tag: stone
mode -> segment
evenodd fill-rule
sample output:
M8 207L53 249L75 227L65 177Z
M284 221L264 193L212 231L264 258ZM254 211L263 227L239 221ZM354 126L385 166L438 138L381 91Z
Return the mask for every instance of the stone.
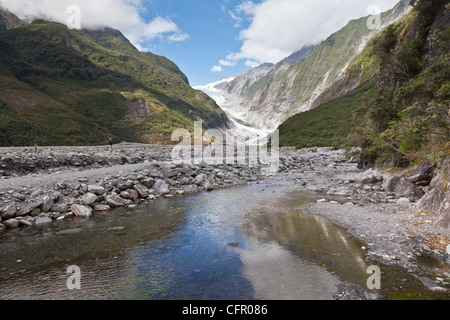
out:
M205 185L205 189L209 191L210 191L214 190L214 186L210 181L206 181Z
M53 222L53 220L51 218L47 217L37 217L35 221L35 225L38 226L48 224Z
M60 213L64 213L68 211L69 211L69 207L68 204L62 203L60 204L56 204L52 207L52 211L55 212Z
M360 175L360 182L363 184L371 184L379 182L383 180L383 178L382 174L378 171L373 169L369 169Z
M139 194L137 190L133 189L130 189L126 190L128 193L129 194L128 199L133 200L131 201L135 201L139 198Z
M128 202L127 200L122 198L118 195L114 193L111 194L106 196L105 200L108 205L113 208L122 207L128 204Z
M14 219L10 219L2 221L2 223L5 227L7 229L14 229L19 227L20 225L20 220L16 219L12 218Z
M96 195L93 193L86 193L81 199L81 203L85 205L93 205L96 201L97 203L97 195Z
M446 251L447 255L450 255L450 243L448 246L447 244Z
M153 186L153 190L157 193L161 195L165 195L169 193L171 193L170 192L169 188L167 184L164 180L160 179L159 179L157 180L156 180L154 185Z
M411 182L410 182L404 178L401 178L396 187L394 191L395 193L398 197L411 198L421 198L424 194L424 192Z
M400 206L405 207L409 206L411 203L409 199L405 198L399 198L401 199L397 200L397 204Z
M15 202L10 202L12 203L9 203L0 210L0 216L2 220L6 220L11 218L14 217L17 211L16 205Z
M87 191L97 195L102 195L106 193L106 191L104 187L103 186L93 185L89 185L88 184Z
M25 201L27 197L25 197L27 196L18 192L14 192L12 195L16 200L21 201Z
M148 188L147 188L141 184L135 184L133 187L138 193L141 198L147 198L149 196L149 192Z
M102 204L98 204L94 206L93 210L96 211L107 211L111 210L111 207L108 205Z
M42 201L38 201L27 204L17 210L16 215L17 216L22 216L26 215L30 213L35 209L40 207L43 205L43 201L41 200Z
M51 208L52 208L54 204L54 200L49 196L44 196L43 199L43 203L41 207L42 212L49 212Z
M169 170L165 172L165 174L168 178L172 178L178 175L181 172L177 169L171 169L173 170Z
M1 222L0 224L0 233L5 231L6 229L6 228Z
M86 218L91 216L92 214L92 208L86 206L73 204L71 207L72 212L78 217L81 217Z

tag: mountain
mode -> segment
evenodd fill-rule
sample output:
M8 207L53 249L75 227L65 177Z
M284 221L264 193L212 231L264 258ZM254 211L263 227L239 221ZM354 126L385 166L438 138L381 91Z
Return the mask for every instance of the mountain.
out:
M370 30L367 26L368 16L350 22L343 28L318 45L306 47L276 65L262 65L263 70L250 79L246 77L238 76L224 88L226 100L231 102L240 113L244 115L247 122L259 129L274 130L282 123L290 117L301 112L307 111L326 101L322 95L325 91L338 81L345 73L351 62L364 48L370 39L374 37L380 30ZM391 24L403 16L410 9L409 0L402 0L392 9L382 14L381 28Z
M341 148L347 146L361 147L361 165L402 166L417 162L426 161L435 164L450 155L450 97L449 93L450 73L449 39L450 35L450 5L448 0L414 0L414 8L399 20L385 28L367 43L362 52L353 59L344 74L320 96L322 103L312 110L293 116L280 126L280 145L285 146L310 147L317 146L331 146Z
M232 124L225 114L208 95L189 86L188 79L174 63L164 57L138 51L118 30L107 28L100 30L69 30L65 25L39 20L27 25L18 22L18 18L3 10L0 15L3 28L0 34L0 146L41 145L70 145L103 144L111 137L116 141L159 143L170 143L170 135L175 129L185 128L193 131L194 121L202 120L205 128L227 129Z

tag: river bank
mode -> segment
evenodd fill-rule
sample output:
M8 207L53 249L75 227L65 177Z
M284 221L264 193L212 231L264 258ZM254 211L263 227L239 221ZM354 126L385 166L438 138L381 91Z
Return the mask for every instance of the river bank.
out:
M117 145L113 153L109 153L105 147L40 148L36 154L33 148L14 148L2 149L0 189L0 233L18 233L29 227L39 227L69 219L79 219L118 208L135 207L142 203L150 203L160 197L170 198L192 193L255 183L262 184L271 177L264 175L263 165L175 165L170 160L172 147L124 144ZM282 149L279 170L283 177L306 191L317 194L318 201L303 208L306 214L320 216L349 230L353 235L367 243L367 259L385 264L397 265L419 276L426 269L435 272L435 279L423 278L423 282L432 290L443 293L448 292L450 274L447 248L450 243L450 231L433 227L435 217L429 213L415 211L414 198L405 198L401 191L393 192L385 189L390 173L357 169L357 160L342 150L334 151L323 147L303 150ZM343 288L338 299L367 297L363 289ZM423 262L431 257L438 265L431 266Z

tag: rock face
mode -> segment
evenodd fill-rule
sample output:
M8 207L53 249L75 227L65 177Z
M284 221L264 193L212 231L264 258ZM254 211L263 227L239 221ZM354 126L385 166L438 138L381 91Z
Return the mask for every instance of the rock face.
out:
M421 200L416 204L416 210L421 211L428 211L437 215L436 226L442 228L450 228L450 193L449 180L448 182L450 171L450 157L447 157L443 160L442 160L431 181L429 190Z

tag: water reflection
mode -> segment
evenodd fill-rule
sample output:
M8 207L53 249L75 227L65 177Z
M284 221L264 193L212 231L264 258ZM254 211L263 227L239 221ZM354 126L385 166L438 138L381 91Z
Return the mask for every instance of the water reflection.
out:
M367 266L361 242L340 228L319 218L304 215L301 208L316 197L298 191L282 179L274 179L262 184L159 200L132 210L121 209L105 214L98 214L89 219L64 221L40 228L27 228L0 236L0 299L209 299L243 300L258 299L332 299L339 283L347 281L364 285L367 278L365 271ZM69 265L79 265L82 275L81 290L69 291L66 286L68 275L66 271ZM402 288L396 275L387 280L391 286Z

